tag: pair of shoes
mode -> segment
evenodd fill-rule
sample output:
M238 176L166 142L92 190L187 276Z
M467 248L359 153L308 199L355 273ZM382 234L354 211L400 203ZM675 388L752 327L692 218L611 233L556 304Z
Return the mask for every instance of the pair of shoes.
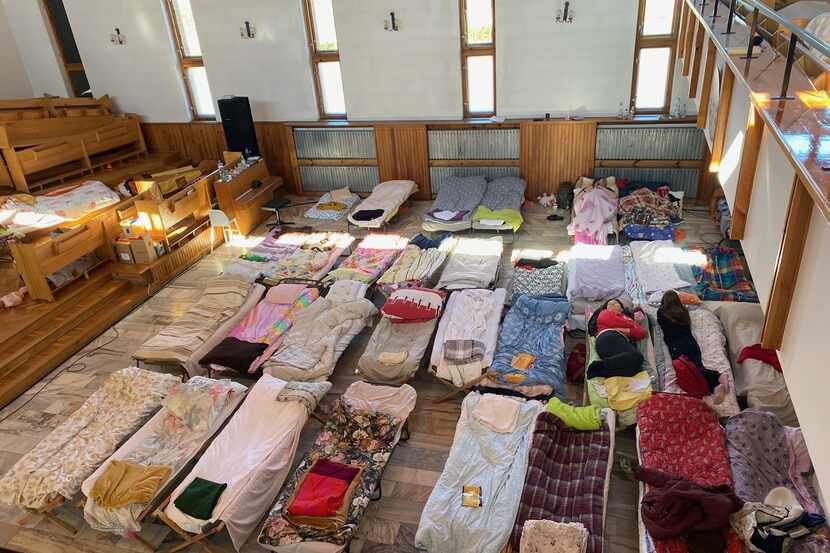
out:
M561 215L556 214L552 214L547 217L547 220L552 221L560 221L564 219Z

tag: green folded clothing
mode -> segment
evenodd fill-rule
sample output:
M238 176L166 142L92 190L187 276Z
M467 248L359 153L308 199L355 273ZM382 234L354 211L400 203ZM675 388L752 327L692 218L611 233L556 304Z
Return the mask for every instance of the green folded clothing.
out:
M214 509L224 491L227 487L226 483L219 484L197 477L182 491L182 493L174 500L174 505L182 512L190 516L200 520L207 520L211 519Z
M577 407L566 404L554 397L550 399L547 405L547 411L556 416L567 425L578 430L598 430L601 426L601 420L600 407L591 405L582 407Z
M474 222L478 222L484 219L501 220L510 225L513 231L518 231L523 222L523 217L519 211L509 208L497 210L492 210L483 205L479 205L474 212L472 218Z
M242 253L239 257L244 260L255 262L264 262L269 261L267 257L259 255L247 253Z

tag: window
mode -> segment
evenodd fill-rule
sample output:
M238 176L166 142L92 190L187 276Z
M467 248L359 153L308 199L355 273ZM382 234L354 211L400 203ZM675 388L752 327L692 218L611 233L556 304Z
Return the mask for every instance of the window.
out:
M215 108L202 56L202 52L193 16L190 0L166 0L165 3L175 42L181 70L191 110L195 119L211 120L215 118Z
M676 51L676 41L679 9L677 0L639 0L638 31L636 39L632 91L632 105L634 113L669 113L671 94Z
M319 113L321 118L345 118L346 110L333 10L332 0L305 0L305 12L311 59Z
M74 37L62 0L45 0L44 4L57 42L68 83L74 96L79 97L91 97L92 95L85 71Z
M494 0L460 0L461 26L461 56L464 117L476 117L495 115L495 33Z

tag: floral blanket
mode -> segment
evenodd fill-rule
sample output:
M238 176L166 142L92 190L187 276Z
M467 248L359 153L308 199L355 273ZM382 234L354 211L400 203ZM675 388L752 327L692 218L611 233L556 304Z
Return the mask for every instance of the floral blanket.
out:
M163 408L91 476L84 481L82 489L87 498L84 508L84 517L89 525L96 530L119 534L141 531L141 525L138 519L148 504L134 504L118 509L110 509L99 506L90 495L97 479L105 470L111 460L127 461L145 466L154 465L168 466L171 470L168 483L200 449L228 416L247 388L243 385L226 380L215 380L195 375L187 381L172 388L163 402ZM164 487L165 481L159 485L159 493Z
M352 254L348 257L334 270L329 273L325 280L330 283L339 280L352 280L367 284L372 284L391 266L407 245L408 239L395 235L372 234L366 237L358 246Z
M758 297L753 284L748 274L743 256L738 250L724 246L706 248L707 263L704 267L694 266L692 269L697 282L696 289L697 294L704 300L723 301L733 301L758 303Z
M622 225L638 225L661 228L670 225L672 217L676 216L676 210L670 199L646 188L641 188L619 199L619 212Z
M180 381L176 376L130 367L111 374L102 386L90 396L84 404L21 459L0 480L0 502L19 505L31 509L40 509L59 496L70 499L80 490L82 482L100 466L116 449L118 445L145 423L160 408L165 395Z
M280 493L273 508L267 517L258 539L259 544L267 548L312 541L321 541L341 545L348 543L355 534L363 514L380 482L383 470L393 450L397 432L403 421L383 413L354 409L338 400L331 417L318 435L312 447L306 454ZM330 532L305 526L294 526L283 517L283 511L288 507L287 503L305 475L320 458L361 468L361 481L354 494L348 513L346 523L335 531Z

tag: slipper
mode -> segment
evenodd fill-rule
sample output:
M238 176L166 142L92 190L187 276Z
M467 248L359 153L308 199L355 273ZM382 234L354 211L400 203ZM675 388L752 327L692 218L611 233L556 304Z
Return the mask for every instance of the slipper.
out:
M564 219L563 217L557 214L552 214L548 216L547 215L547 220L552 221L560 221Z

